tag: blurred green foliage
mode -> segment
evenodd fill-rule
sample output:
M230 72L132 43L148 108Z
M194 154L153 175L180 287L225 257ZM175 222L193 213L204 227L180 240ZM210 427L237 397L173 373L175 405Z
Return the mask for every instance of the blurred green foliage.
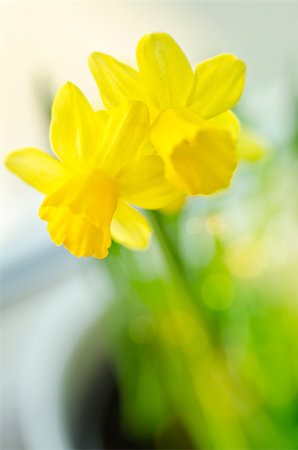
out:
M121 393L122 424L136 439L154 441L156 448L261 449L292 449L298 447L298 240L297 233L298 217L297 184L298 175L297 128L293 133L293 139L281 148L274 148L261 160L253 164L241 163L230 190L209 198L191 199L182 212L175 215L151 215L156 233L149 253L136 254L114 245L106 264L115 289L115 301L104 317L103 328L105 343L115 369Z

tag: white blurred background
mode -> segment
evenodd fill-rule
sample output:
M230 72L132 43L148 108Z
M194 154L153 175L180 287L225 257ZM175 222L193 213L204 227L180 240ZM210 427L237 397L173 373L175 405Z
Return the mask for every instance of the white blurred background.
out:
M252 126L277 144L285 139L292 128L291 97L289 86L297 87L298 63L298 2L254 2L231 1L209 2L167 1L137 2L63 1L42 2L0 2L0 93L1 161L9 150L30 146L49 151L48 132L49 119L48 108L55 91L68 80L77 84L97 109L101 104L95 83L88 69L87 60L91 51L102 51L130 64L135 64L135 46L144 33L163 31L170 33L178 41L193 65L201 60L221 52L233 52L247 63L248 71L246 90L239 106ZM109 297L109 292L104 273L96 272L91 261L75 260L62 249L55 248L37 214L41 196L7 171L1 163L1 383L0 388L2 449L40 448L47 434L52 444L45 448L68 448L67 438L61 445L61 425L54 418L56 412L54 379L58 377L66 357L90 322L101 312ZM99 285L102 299L95 291Z

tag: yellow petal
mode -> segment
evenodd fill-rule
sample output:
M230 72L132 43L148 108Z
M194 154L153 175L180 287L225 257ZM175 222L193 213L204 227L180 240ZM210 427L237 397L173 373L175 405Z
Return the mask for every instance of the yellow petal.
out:
M237 164L237 160L234 143L229 132L213 126L207 121L202 119L187 109L169 109L162 112L153 125L151 133L152 142L164 159L166 167L166 176L171 183L186 194L195 195L208 195L225 188L229 185L233 173Z
M159 104L160 109L171 106L183 106L191 89L194 75L189 62L181 49L175 41L170 35L163 33L154 33L143 36L138 45L137 50L137 60L141 76L145 84L150 92L155 104Z
M231 111L226 111L226 112L219 115L208 120L209 123L217 128L225 130L230 133L231 136L234 142L237 142L239 137L240 131L240 123L236 115Z
M187 105L191 108L203 118L210 118L222 113L232 108L238 101L243 91L245 76L245 64L233 55L227 54L222 54L201 63L197 66L195 73L195 78L192 90L187 101Z
M257 135L253 132L245 128L241 131L237 147L237 153L239 158L246 161L250 162L254 162L259 160L263 158L268 152L269 144L262 137Z
M88 101L78 87L69 82L60 88L55 97L52 108L52 114L50 130L50 136L52 147L59 158L68 165L73 166L79 162L91 160L97 152L100 145L104 129L107 119L106 111L94 112Z
M142 150L149 142L150 122L148 110L145 105L139 102L125 102L118 107L111 110L109 116L102 145L103 149L100 158L100 163L106 172L113 176L121 177L142 154Z
M133 100L142 101L147 104L150 103L150 99L146 91L138 72L132 68L103 53L95 52L89 58L89 67L97 84L104 105L108 108L118 106L125 100Z
M25 148L23 149L11 152L6 158L5 163L10 170L38 190L44 193L48 193L61 179L63 175L63 170L62 165L59 161L47 154L35 148Z
M112 236L115 241L133 250L145 250L148 246L152 232L151 226L143 215L127 204L119 201L118 206L114 215L111 227Z
M119 195L128 202L145 209L161 209L177 202L182 202L183 194L171 185L165 178L165 168L162 159L157 155L149 155L139 159L119 181Z
M48 230L54 242L58 245L62 244L73 254L77 256L93 256L99 258L104 258L108 253L108 249L111 244L111 235L110 228L113 215L116 209L118 200L116 187L114 182L105 175L99 172L73 174L65 179L46 197L41 206L39 211L40 217L44 220L48 221Z

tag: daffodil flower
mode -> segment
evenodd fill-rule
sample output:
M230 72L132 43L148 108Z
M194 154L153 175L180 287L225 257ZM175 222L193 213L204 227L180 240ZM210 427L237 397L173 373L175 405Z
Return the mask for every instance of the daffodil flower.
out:
M151 120L151 139L156 149L165 162L167 179L184 194L197 195L211 194L228 186L237 163L237 155L235 149L239 131L239 124L237 118L230 110L240 98L244 85L245 67L244 63L231 54L222 54L198 64L194 72L186 57L172 37L164 33L153 33L142 37L137 47L136 57L139 69L138 71L102 53L94 53L90 56L89 65L100 91L103 102L108 109L115 106L127 99L133 99L145 103L149 109Z
M6 159L7 167L24 180L46 195L40 207L39 214L42 219L48 222L48 231L53 241L58 245L62 244L75 256L93 256L97 258L103 258L107 256L112 236L114 240L132 249L146 249L151 233L151 228L145 217L131 205L152 209L161 208L176 199L177 195L165 180L162 159L148 151L150 122L146 106L139 102L127 102L112 110L95 112L79 89L71 83L67 83L58 91L53 104L50 131L51 144L57 158L51 156L35 148L26 148L12 152Z

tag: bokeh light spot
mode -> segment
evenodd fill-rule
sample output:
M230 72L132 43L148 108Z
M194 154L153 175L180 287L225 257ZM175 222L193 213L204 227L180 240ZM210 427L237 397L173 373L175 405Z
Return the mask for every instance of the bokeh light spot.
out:
M238 241L228 248L226 254L226 261L230 269L233 274L240 278L253 278L259 275L265 270L267 261L267 256L266 249L262 242L258 240L251 238L247 238Z
M166 316L161 324L161 333L164 340L171 345L183 347L184 351L190 355L194 356L200 354L206 350L208 342L206 334L202 328L200 327L195 318L188 312L179 310L181 311L176 311Z
M213 215L208 216L205 223L207 231L210 235L218 236L223 234L225 232L226 228L226 224L224 219L221 215L217 214L213 214Z
M192 217L188 219L186 223L186 231L190 234L195 235L193 234L198 234L202 231L203 227L203 221L201 218L197 217Z

